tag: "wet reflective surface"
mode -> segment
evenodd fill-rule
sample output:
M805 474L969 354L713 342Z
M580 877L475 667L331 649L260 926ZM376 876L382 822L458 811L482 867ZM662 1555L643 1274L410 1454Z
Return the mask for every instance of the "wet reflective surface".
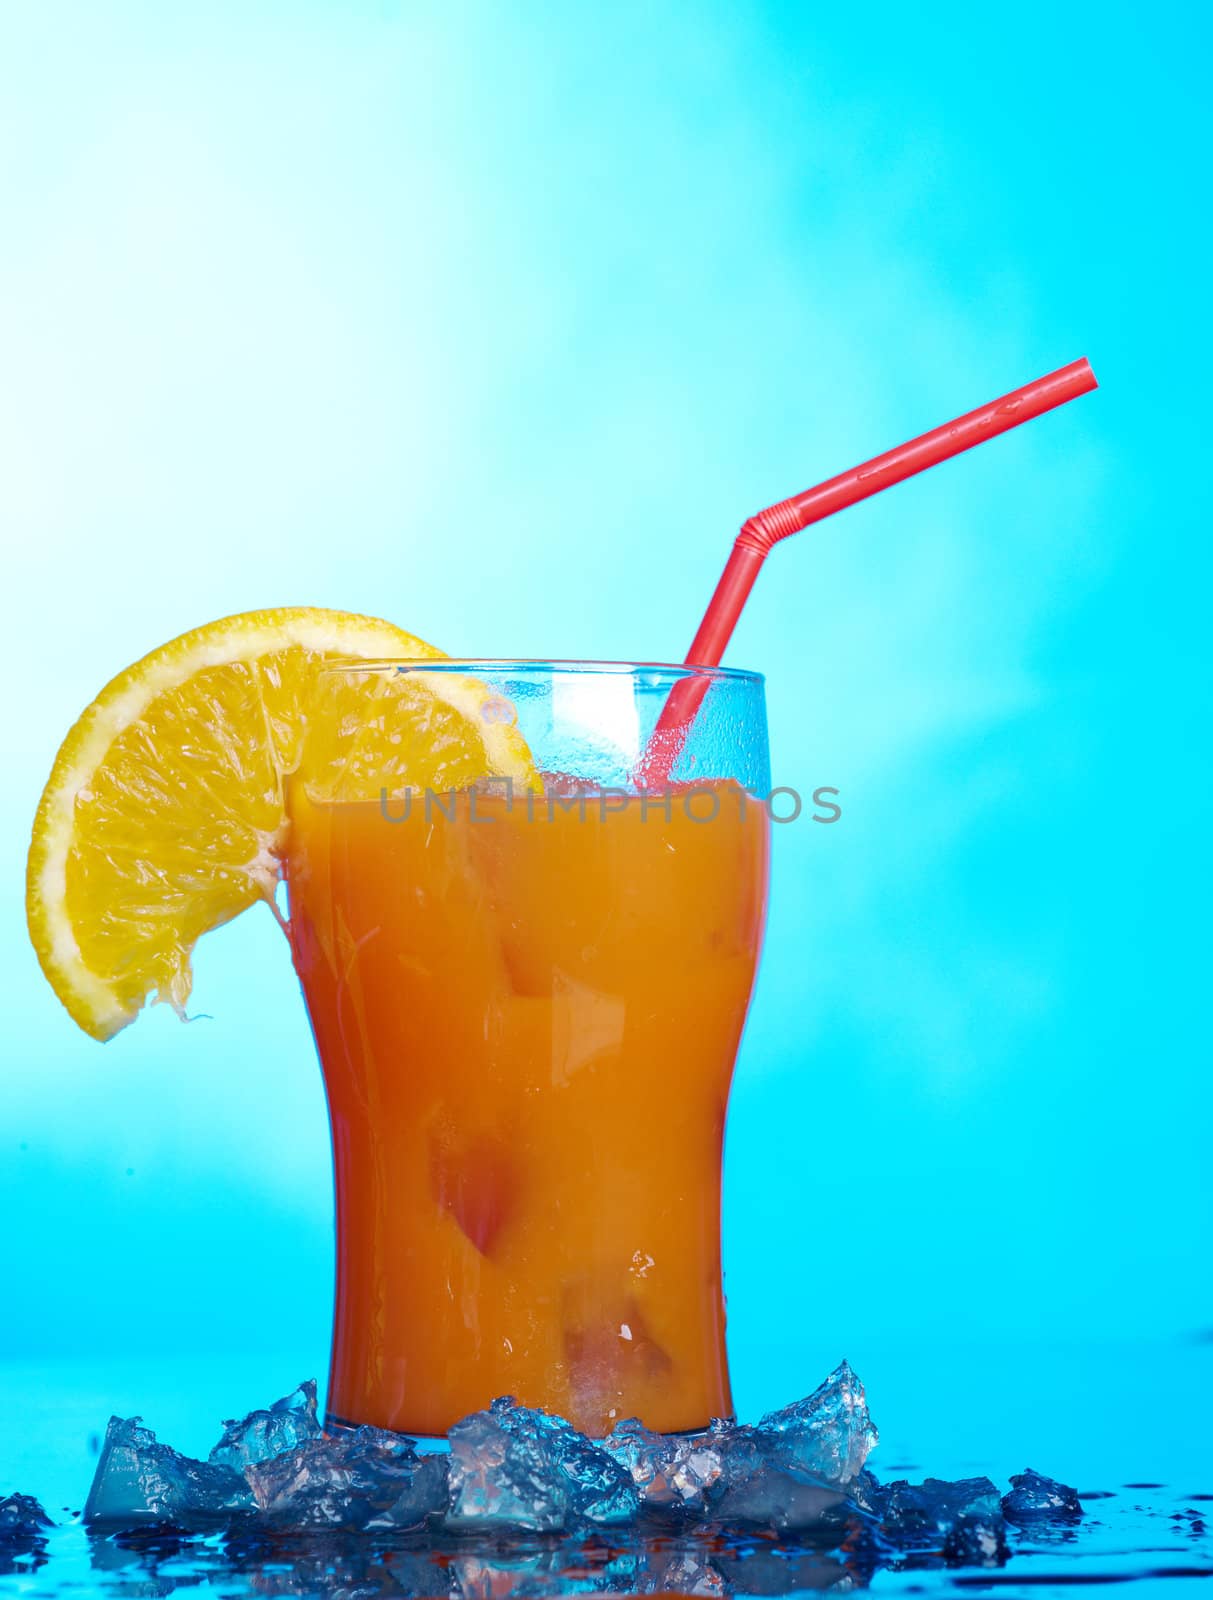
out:
M165 1597L180 1589L208 1589L220 1595L413 1596L505 1597L581 1593L783 1594L864 1588L916 1595L981 1590L1038 1595L1085 1585L1125 1584L1171 1596L1213 1574L1213 1453L1208 1429L1213 1350L1194 1342L1115 1352L1019 1353L1015 1364L982 1350L947 1364L952 1387L933 1385L936 1407L920 1392L933 1376L925 1361L867 1360L869 1398L884 1436L870 1463L883 1483L937 1473L960 1479L987 1470L1005 1493L1010 1475L1007 1452L1032 1437L1032 1463L1075 1484L1082 1499L1082 1521L1005 1526L1005 1545L924 1539L922 1549L897 1551L880 1545L860 1518L802 1535L726 1535L709 1523L677 1532L603 1528L589 1535L402 1533L300 1535L248 1526L189 1535L168 1525L108 1533L87 1532L79 1519L109 1409L127 1409L136 1389L164 1435L192 1450L213 1442L216 1395L229 1413L264 1381L261 1371L207 1363L190 1394L181 1371L0 1368L5 1406L15 1423L0 1461L0 1491L36 1494L57 1524L0 1536L0 1595L104 1594ZM989 1453L977 1460L971 1452L983 1426L989 1430ZM904 1399L918 1381L917 1416ZM192 1434L175 1423L196 1415ZM1011 1411L1027 1414L1017 1433Z
M1170 1582L1213 1577L1213 1550L1207 1517L1213 1501L1164 1489L1121 1489L1089 1502L1083 1523L1071 1528L1008 1529L1008 1552L982 1567L929 1552L884 1557L846 1534L836 1544L769 1537L727 1538L707 1531L645 1538L629 1534L578 1541L530 1536L494 1540L447 1537L433 1542L378 1536L295 1536L249 1531L188 1537L166 1527L102 1536L87 1533L80 1524L56 1527L39 1546L0 1555L0 1592L48 1595L88 1592L137 1597L167 1596L179 1589L207 1588L224 1595L421 1596L497 1597L591 1593L785 1594L870 1587L909 1594L978 1589L1040 1593L1042 1587L1086 1584Z

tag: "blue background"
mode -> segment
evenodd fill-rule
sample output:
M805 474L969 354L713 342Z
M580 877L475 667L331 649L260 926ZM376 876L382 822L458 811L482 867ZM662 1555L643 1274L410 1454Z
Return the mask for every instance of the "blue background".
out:
M758 584L727 659L767 671L775 782L841 789L842 822L778 829L769 941L734 1094L728 1149L726 1261L738 1403L745 1413L803 1391L844 1351L867 1377L877 1415L912 1436L947 1373L964 1369L972 1438L1032 1424L1032 1405L999 1408L1009 1370L1034 1373L1083 1429L1106 1428L1118 1349L1200 1369L1150 1435L1164 1456L1209 1388L1210 1238L1207 886L1209 878L1207 378L1205 57L1188 7L731 5L67 4L4 7L0 56L0 523L5 535L7 668L0 958L4 1027L0 1353L46 1386L88 1356L96 1408L138 1408L140 1375L168 1360L171 1393L231 1411L325 1366L331 1265L327 1124L310 1039L280 933L255 911L198 951L195 1024L158 1009L104 1049L76 1032L42 980L23 931L24 840L41 785L66 727L110 675L172 634L228 611L308 602L382 613L454 653L678 659L741 521L749 512L1083 353L1102 391L781 546Z

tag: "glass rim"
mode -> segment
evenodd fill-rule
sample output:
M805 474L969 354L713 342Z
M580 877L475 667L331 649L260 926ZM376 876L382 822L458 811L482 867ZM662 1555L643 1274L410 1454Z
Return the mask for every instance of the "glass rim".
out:
M591 676L643 678L647 675L659 675L663 680L676 681L691 679L739 682L762 687L766 675L755 671L728 667L646 661L608 661L571 659L438 657L434 658L384 656L380 657L345 657L328 660L321 665L322 672L372 672L390 670L403 673L434 672L467 674L506 673L521 676Z

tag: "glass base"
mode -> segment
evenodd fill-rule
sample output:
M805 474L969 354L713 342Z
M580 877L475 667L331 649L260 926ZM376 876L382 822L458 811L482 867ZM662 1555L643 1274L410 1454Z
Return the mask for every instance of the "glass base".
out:
M449 1451L449 1442L446 1436L432 1436L402 1431L399 1436L411 1439L419 1453L444 1453ZM325 1434L347 1434L355 1432L362 1425L340 1416L332 1411L326 1411L323 1421L323 1430Z
M412 1439L419 1453L447 1453L450 1448L449 1439L446 1435L439 1436L423 1435L405 1431L400 1436ZM326 1411L323 1421L323 1431L327 1434L353 1433L360 1425L331 1411ZM701 1427L671 1431L662 1437L680 1439L696 1439L704 1437L709 1433L711 1426L711 1422ZM735 1422L735 1414L721 1419L712 1419L730 1423Z

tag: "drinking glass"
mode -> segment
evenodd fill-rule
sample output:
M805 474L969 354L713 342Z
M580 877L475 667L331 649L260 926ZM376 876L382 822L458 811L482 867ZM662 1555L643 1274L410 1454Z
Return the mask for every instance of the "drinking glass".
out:
M336 1201L336 1296L328 1406L330 1420L435 1437L500 1394L561 1413L593 1436L634 1415L660 1431L694 1430L731 1413L720 1255L721 1156L730 1083L759 956L768 869L768 757L762 677L748 672L642 664L506 661L341 663L330 672L363 686L376 741L399 747L405 774L418 697L389 691L433 688L489 724L509 723L527 744L540 780L495 771L487 738L476 781L424 790L400 778L369 792L323 795L293 786L288 877L293 948L320 1057L331 1121ZM702 703L668 786L644 790L635 779L648 738L672 688L687 677L701 678ZM313 716L327 735L323 693Z

